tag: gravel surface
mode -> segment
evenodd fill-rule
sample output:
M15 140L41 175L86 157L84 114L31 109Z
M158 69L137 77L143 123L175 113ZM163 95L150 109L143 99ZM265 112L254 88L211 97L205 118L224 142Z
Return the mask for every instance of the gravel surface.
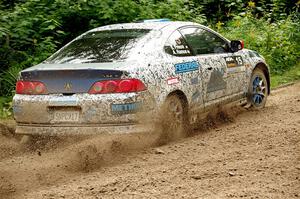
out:
M290 86L278 89L269 96L266 107L261 110L245 110L240 107L223 112L220 117L207 119L201 129L195 130L190 137L180 139L162 146L156 146L156 142L151 136L143 135L133 135L108 137L80 138L66 138L41 140L34 146L19 145L19 138L10 134L11 129L0 124L0 198L45 198L49 199L64 198L300 198L300 82Z

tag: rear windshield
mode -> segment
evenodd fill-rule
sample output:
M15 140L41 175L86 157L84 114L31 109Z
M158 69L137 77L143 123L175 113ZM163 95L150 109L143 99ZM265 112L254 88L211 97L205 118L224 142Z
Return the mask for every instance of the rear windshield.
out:
M139 39L147 34L151 30L143 29L129 29L125 30L124 29L120 30L109 30L105 31L91 32L85 35L79 39L74 41L68 45L63 48L45 61L45 63L55 63L59 64L68 63L89 63L110 62L123 60L127 58L130 51L135 45Z

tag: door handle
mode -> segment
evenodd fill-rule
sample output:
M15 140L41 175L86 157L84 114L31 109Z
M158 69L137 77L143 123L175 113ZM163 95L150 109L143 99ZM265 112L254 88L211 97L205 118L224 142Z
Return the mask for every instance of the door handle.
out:
M208 67L207 70L212 70L214 68L212 67Z

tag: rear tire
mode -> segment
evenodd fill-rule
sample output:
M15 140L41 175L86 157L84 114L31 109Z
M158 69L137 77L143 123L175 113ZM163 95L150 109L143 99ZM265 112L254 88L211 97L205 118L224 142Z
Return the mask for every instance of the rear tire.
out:
M159 144L165 144L169 142L186 136L188 131L187 109L185 105L183 100L178 96L174 94L168 97L163 106L161 115L160 128Z
M248 90L248 97L247 99L249 104L251 108L258 109L260 109L264 107L266 103L268 95L268 89L269 87L268 82L264 73L261 69L258 68L253 71L250 82Z

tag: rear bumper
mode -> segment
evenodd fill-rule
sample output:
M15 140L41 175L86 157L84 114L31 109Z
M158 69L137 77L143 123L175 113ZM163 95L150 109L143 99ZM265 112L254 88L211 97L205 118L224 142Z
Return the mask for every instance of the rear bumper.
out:
M144 125L138 124L126 124L118 125L114 124L112 125L108 124L100 126L94 126L90 125L84 126L74 126L70 125L70 126L47 125L32 125L18 124L16 128L16 134L31 135L45 135L49 136L54 135L62 135L60 136L69 135L84 135L107 134L117 134L140 133L146 133L151 131L150 128Z
M97 95L92 95L83 93L75 94L70 96L56 95L24 95L16 94L13 99L13 109L15 121L21 124L48 124L54 125L58 123L73 123L69 126L77 125L78 126L93 125L102 124L135 123L141 122L151 112L155 112L155 102L151 94L147 91L135 93L121 93ZM64 121L54 116L59 112L72 113L77 115L75 121Z

